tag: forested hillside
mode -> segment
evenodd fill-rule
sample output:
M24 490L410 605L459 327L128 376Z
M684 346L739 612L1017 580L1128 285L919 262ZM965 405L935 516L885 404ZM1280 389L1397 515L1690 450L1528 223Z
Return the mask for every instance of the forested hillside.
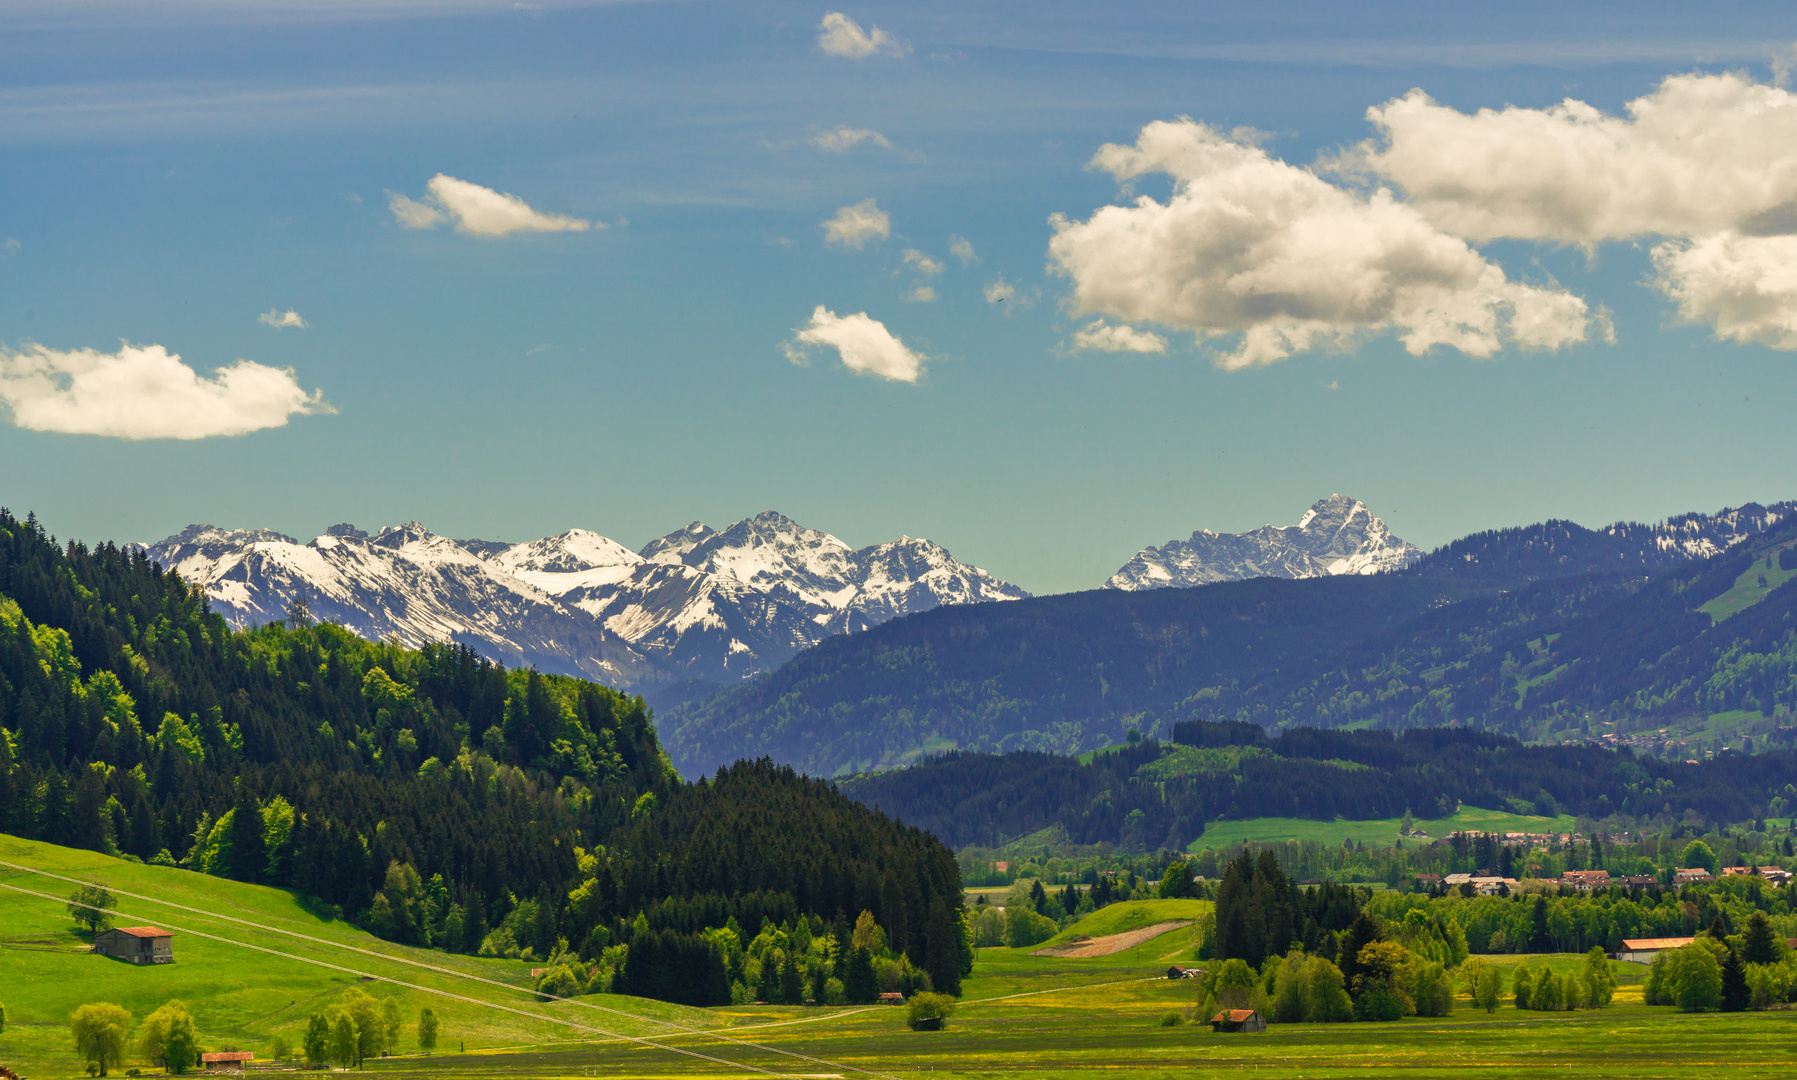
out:
M1462 804L1521 813L1680 818L1692 811L1700 820L1732 822L1782 814L1797 803L1797 753L1783 749L1752 756L1734 753L1698 764L1663 761L1593 746L1530 746L1506 736L1451 728L1413 729L1401 733L1295 728L1271 738L1255 724L1184 722L1174 728L1175 744L1150 741L1096 755L1087 765L1072 757L1024 751L1001 756L959 752L933 757L907 769L849 779L840 786L858 799L928 829L954 846L992 846L1055 825L1075 844L1112 843L1127 851L1182 850L1215 818L1294 817L1321 820L1398 818L1407 813L1446 817Z
M1698 522L1598 532L1562 522L1470 537L1395 575L1289 581L1266 579L1135 594L1108 590L933 612L825 643L758 681L673 711L665 721L673 761L685 771L703 770L731 752L764 753L825 775L892 767L934 750L1074 752L1120 741L1128 727L1166 737L1180 720L1246 721L1272 728L1361 725L1387 729L1461 724L1538 740L1606 734L1646 745L1644 732L1676 724L1699 730L1711 714L1735 712L1757 742L1788 740L1797 696L1797 521L1787 512L1752 517L1763 528L1717 555L1689 559L1686 552L1715 550Z
M887 957L952 989L960 979L960 894L954 858L939 842L770 763L740 764L711 781L684 784L667 764L643 701L582 680L504 669L455 646L398 649L300 618L238 633L209 611L201 594L137 554L112 547L57 546L37 523L0 512L0 831L296 889L391 939L451 949L591 960L607 979L693 1004L727 1001L744 959L720 934L729 926L741 941L802 923L849 932L863 911L879 923ZM745 822L759 824L755 844L695 841ZM837 957L822 948L807 963L832 965Z

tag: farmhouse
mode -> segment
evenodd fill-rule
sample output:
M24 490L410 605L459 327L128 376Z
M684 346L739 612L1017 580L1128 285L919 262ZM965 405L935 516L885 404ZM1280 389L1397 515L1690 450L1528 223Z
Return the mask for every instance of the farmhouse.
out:
M244 1051L206 1052L200 1056L205 1072L241 1072L254 1056L252 1052Z
M1707 882L1713 880L1713 875L1704 868L1678 868L1675 872L1675 884L1684 884L1702 882Z
M1247 1009L1221 1010L1210 1020L1214 1032L1238 1033L1249 1032L1265 1032L1267 1024L1264 1016L1255 1010Z
M1581 892L1589 892L1610 887L1611 877L1607 870L1573 870L1564 872L1561 879L1561 883Z
M128 927L103 931L95 936L93 952L141 964L169 963L173 961L171 933L154 927Z
M1173 965L1166 971L1166 979L1188 979L1202 977L1205 973L1203 969L1195 968L1188 968L1178 965Z

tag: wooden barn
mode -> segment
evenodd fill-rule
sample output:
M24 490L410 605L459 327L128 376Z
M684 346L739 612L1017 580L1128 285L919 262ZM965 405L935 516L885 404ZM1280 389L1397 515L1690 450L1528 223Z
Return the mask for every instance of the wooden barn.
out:
M1264 1016L1255 1010L1247 1009L1222 1010L1210 1020L1214 1032L1225 1033L1240 1033L1265 1032L1267 1025Z
M93 951L137 964L173 963L172 933L153 927L128 927L111 929L98 933L94 939Z
M201 1062L205 1072L241 1072L254 1058L253 1053L248 1051L222 1051L201 1054Z

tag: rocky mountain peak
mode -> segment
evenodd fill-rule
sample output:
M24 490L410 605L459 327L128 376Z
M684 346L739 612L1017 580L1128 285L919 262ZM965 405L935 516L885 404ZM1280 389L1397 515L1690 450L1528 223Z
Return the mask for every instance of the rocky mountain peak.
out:
M1199 530L1188 539L1142 550L1108 580L1105 587L1128 590L1181 587L1258 577L1300 578L1345 574L1370 574L1402 569L1421 561L1423 551L1392 535L1387 526L1360 501L1338 493L1314 503L1295 526L1266 526L1243 533L1230 534Z

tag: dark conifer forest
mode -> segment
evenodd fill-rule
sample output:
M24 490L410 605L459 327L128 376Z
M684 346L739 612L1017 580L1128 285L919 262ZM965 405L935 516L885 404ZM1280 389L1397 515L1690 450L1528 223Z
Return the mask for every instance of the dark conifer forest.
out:
M952 991L963 970L961 889L953 854L938 841L769 762L739 762L710 779L687 784L670 768L643 700L589 682L498 666L454 644L413 650L366 641L296 610L284 622L233 632L186 583L126 548L55 543L37 522L0 511L0 832L292 889L391 940L449 950L586 961L622 990L706 1005L730 1000L732 940L840 928L843 943L866 912L890 961Z

